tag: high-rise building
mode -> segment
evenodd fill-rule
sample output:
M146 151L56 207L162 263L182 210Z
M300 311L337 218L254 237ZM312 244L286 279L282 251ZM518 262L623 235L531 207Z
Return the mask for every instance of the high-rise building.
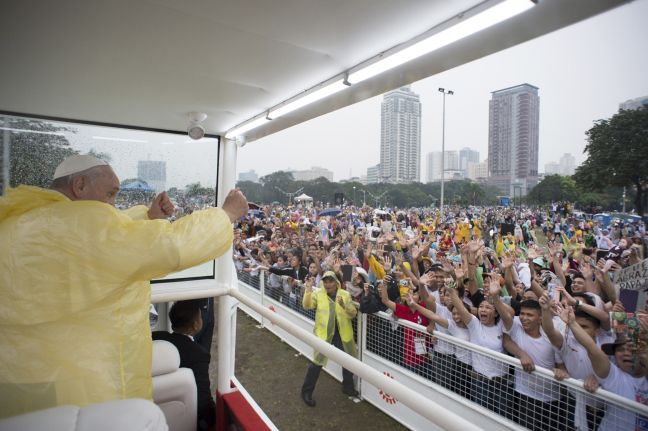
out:
M488 149L489 171L490 175L489 182L510 196L524 195L538 182L538 157L539 103L538 88L527 83L492 92L492 98L489 104L489 145Z
M460 161L459 152L455 151L445 151L445 157L443 161L445 173L445 179L463 178L465 176L459 167L460 165ZM426 181L429 182L441 181L442 152L438 151L439 152L432 152L428 153L426 162L427 168L427 172Z
M575 173L575 157L569 153L565 153L561 158L559 162L554 162L545 164L545 175L556 175L570 176Z
M570 176L575 174L575 157L569 153L565 153L560 160L560 164L562 175Z
M366 184L370 184L379 183L380 181L380 164L376 164L378 165L368 167L367 169L366 180Z
M638 109L644 106L648 106L648 96L642 96L644 97L640 97L633 99L631 99L621 103L619 107L621 108L619 109L629 110Z
M427 173L426 182L433 182L440 181L441 177L442 162L441 151L437 152L431 152L427 154L427 158L426 163Z
M409 86L405 86L385 94L381 110L381 127L380 182L402 183L420 182L420 131L421 105L419 95L412 92Z
M544 174L547 175L562 175L560 163L554 162L549 162L551 163L546 163L544 166Z
M138 163L138 179L145 181L147 184L157 192L160 192L166 190L166 161L152 161L148 160L144 161L140 160Z
M247 172L240 172L238 177L238 181L248 181L258 183L259 179L258 174L254 171L256 170L251 170Z
M465 177L469 177L468 172L468 167L470 163L479 164L479 152L467 147L463 147L459 152L459 168L463 173Z
M466 177L467 178L474 181L485 181L488 177L488 160L482 161L484 162L476 163L472 162L468 163L468 173Z
M325 178L329 181L333 181L333 172L325 168L319 167L313 167L308 170L290 171L293 175L294 180L299 181L311 181L321 177Z

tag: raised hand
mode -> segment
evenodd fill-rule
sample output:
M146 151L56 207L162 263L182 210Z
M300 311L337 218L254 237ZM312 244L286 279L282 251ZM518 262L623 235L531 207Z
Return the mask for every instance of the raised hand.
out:
M614 304L612 308L612 311L615 312L624 312L626 311L621 301L617 300Z
M419 282L424 285L430 285L433 279L433 275L429 272L424 274L419 278Z
M539 299L539 303L543 311L547 311L551 309L552 305L552 303L546 291Z
M444 258L445 259L440 259L439 262L441 263L443 272L444 272L447 274L449 274L453 272L454 271L454 267L453 266L448 260Z
M228 193L222 206L222 208L227 214L232 222L247 214L248 208L248 203L246 198L242 192L238 189L233 189Z
M496 298L500 296L501 288L501 284L500 286L499 280L494 279L492 273L490 285L489 286L488 293L491 298Z
M515 264L515 259L508 254L501 260L504 269L508 269L514 266Z
M555 308L557 311L560 318L564 323L569 324L575 321L575 314L573 308L570 306L563 307L561 304L557 304L556 303Z
M173 214L175 210L174 206L166 192L161 192L156 196L151 205L148 211L148 218L152 220L157 219L165 219Z
M465 271L462 268L458 267L454 269L455 279L458 280L463 280L465 275Z
M313 287L314 281L313 277L309 277L305 279L305 284L306 291L312 291Z
M382 265L385 270L386 271L390 271L392 268L393 263L393 259L389 256L383 256L381 259L381 261Z

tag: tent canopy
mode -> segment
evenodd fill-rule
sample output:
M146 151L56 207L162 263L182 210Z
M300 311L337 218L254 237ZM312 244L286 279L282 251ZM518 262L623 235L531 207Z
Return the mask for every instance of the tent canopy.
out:
M304 193L303 194L294 198L294 200L298 202L305 201L311 201L314 199Z
M156 191L152 188L146 183L138 180L139 181L134 181L128 184L121 187L120 190L123 191L131 191L150 192L154 192Z

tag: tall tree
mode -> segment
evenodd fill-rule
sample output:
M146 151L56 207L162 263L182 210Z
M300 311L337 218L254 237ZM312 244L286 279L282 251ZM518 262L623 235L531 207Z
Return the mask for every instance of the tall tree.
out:
M576 171L575 177L580 186L587 190L601 190L610 185L630 187L634 188L634 200L637 213L642 216L645 210L646 196L648 185L648 106L635 110L621 110L609 119L597 121L591 129L587 131L588 143L585 148L588 158Z
M527 196L527 201L539 204L544 204L557 201L575 201L578 195L575 181L571 177L558 175L548 175L531 190Z

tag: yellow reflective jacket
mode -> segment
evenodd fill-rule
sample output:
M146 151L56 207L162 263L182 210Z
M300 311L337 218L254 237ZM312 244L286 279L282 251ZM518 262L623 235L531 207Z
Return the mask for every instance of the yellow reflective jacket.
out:
M328 296L321 280L319 288L312 291L306 290L303 299L303 305L305 309L316 309L314 334L321 339L331 343L335 332L335 326L336 320L343 347L345 352L355 357L357 356L356 344L354 340L353 331L353 323L352 319L356 316L357 310L353 304L351 296L347 291L341 289L339 281L335 300L334 321L331 320L332 314L329 306L334 302ZM325 366L327 362L327 358L319 352L314 351L314 362L318 365ZM343 297L344 308L337 303L338 297Z
M215 208L196 212L173 223L163 220L147 220L147 208L140 206L123 213L108 204L95 201L71 201L61 193L29 186L19 186L0 199L0 358L0 418L43 408L66 404L82 405L115 399L134 398L151 398L151 337L148 316L150 297L149 280L208 261L226 252L232 241L232 226L225 211Z

